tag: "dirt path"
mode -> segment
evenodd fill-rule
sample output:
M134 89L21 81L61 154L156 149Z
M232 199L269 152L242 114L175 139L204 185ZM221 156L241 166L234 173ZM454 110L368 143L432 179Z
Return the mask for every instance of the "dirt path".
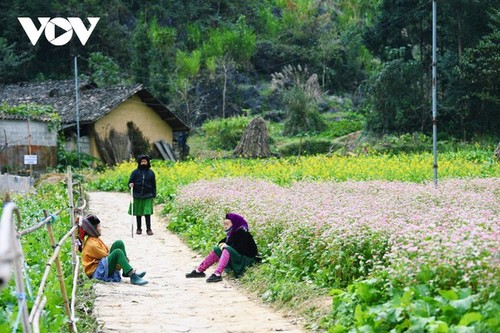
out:
M237 281L226 278L222 282L209 284L203 279L186 279L184 275L196 267L202 257L193 252L174 235L165 229L165 223L159 216L158 211L152 218L153 236L135 235L132 239L130 230L131 218L126 212L130 198L128 194L105 192L91 192L90 196L89 209L99 217L102 224L102 237L108 245L119 238L124 241L132 266L139 271L146 270L149 284L142 286L131 285L126 277L119 283L95 283L95 289L98 296L95 303L95 309L100 327L99 332L187 332L200 333L223 332L229 333L270 332L305 332L298 323L284 317L267 306L252 299L237 285ZM214 266L206 272L212 274Z

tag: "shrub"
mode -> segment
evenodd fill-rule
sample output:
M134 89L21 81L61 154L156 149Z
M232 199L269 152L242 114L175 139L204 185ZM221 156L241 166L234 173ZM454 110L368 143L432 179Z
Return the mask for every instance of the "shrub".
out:
M331 141L327 140L317 139L307 139L299 142L293 142L285 145L279 149L279 154L283 156L308 155L324 154L328 153L332 145Z
M203 124L202 129L205 134L209 148L214 149L230 150L234 149L237 145L245 128L251 120L247 117L232 117L234 118L221 119L208 121Z
M335 138L343 136L353 132L359 131L363 129L364 125L364 121L359 121L361 120L355 121L341 119L343 120L335 121L328 123L328 129L320 136L325 136L331 138Z
M307 95L308 94L298 87L294 87L285 91L284 96L284 100L288 110L288 115L284 123L283 135L292 136L307 132L319 132L325 129L326 125L318 110L316 105L313 99Z

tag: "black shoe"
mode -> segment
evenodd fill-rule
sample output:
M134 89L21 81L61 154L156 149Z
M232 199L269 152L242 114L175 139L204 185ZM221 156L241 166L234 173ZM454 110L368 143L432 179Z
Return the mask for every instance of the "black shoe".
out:
M205 281L208 283L214 282L218 282L222 281L222 277L220 276L218 276L214 274L213 274Z
M202 278L206 276L207 275L203 272L198 272L195 270L192 271L192 272L185 274L186 278Z
M142 233L142 229L137 229L136 232L136 234L141 235Z

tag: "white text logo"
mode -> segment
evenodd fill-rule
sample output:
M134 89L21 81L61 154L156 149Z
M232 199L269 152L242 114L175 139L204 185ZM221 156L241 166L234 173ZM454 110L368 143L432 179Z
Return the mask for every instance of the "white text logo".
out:
M17 17L32 44L36 45L43 31L45 31L45 36L48 42L56 46L61 46L67 44L71 39L73 35L73 31L75 32L82 45L85 45L100 18L98 17L89 17L88 19L90 26L88 30L80 18L74 17L68 17L67 19L59 17L52 18L48 17L39 17L38 20L40 24L40 28L37 29L31 18L25 17ZM65 31L65 32L56 37L56 26Z

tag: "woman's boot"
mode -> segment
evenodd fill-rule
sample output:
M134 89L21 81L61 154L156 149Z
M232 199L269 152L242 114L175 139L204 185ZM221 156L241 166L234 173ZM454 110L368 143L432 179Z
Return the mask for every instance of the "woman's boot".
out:
M147 227L146 233L147 231L147 235L153 235L153 233L151 229L151 216L149 215L145 215L146 229Z
M144 285L148 283L149 282L141 278L145 275L145 272L144 272L137 274L135 270L133 270L133 269L123 275L126 277L130 277L130 280L131 284L136 285Z
M130 280L131 284L136 285L144 285L148 283L149 282L141 278L138 274L134 273L130 276Z

